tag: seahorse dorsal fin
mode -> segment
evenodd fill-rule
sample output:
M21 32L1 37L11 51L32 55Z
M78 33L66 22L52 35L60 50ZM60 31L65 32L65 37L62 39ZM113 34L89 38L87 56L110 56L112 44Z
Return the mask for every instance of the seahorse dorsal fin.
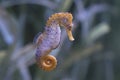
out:
M38 34L34 37L33 41L33 44L37 44L38 42L38 40L39 36L43 33L41 32L37 33Z

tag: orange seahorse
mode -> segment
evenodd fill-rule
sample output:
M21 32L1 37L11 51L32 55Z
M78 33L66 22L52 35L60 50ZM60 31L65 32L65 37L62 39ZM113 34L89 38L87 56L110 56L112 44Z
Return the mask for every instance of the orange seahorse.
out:
M41 35L40 32L35 39L34 41L37 47L36 52L36 61L39 67L44 70L46 71L50 71L54 69L56 67L57 63L57 61L55 57L51 55L48 54L54 49L58 47L60 40L61 33L60 26L63 26L66 30L67 34L69 38L69 40L73 41L74 39L72 35L72 25L73 27L72 21L73 17L71 13L65 12L59 12L61 13L56 13L54 14L50 17L49 18L46 24L46 26L44 31Z

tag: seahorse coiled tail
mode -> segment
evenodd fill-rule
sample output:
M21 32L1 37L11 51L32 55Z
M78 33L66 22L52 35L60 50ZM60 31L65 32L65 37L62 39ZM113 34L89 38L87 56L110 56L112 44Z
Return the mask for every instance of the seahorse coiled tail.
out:
M60 26L63 26L65 28L69 38L69 40L73 41L74 39L72 35L72 28L73 24L72 23L72 18L73 20L72 14L66 12L62 12L60 13L56 13L51 16L48 20L46 24L46 26L44 32L42 34L38 34L36 39L35 38L35 43L37 47L36 52L36 61L38 66L42 69L46 71L50 71L54 69L56 67L57 63L57 61L55 57L51 55L49 55L50 52L59 46L61 34Z
M40 68L46 71L51 71L52 70L56 67L57 63L57 61L55 57L51 55L46 55L46 56L39 58L38 57L37 63Z

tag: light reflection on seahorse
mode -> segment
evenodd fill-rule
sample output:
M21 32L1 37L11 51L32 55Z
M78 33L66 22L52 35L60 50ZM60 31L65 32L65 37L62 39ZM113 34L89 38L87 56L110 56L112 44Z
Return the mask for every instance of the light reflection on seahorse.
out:
M40 34L40 32L37 36L34 41L37 47L36 52L36 59L38 66L42 69L46 71L49 71L53 70L56 66L57 65L57 61L55 57L51 55L48 54L54 49L58 47L60 40L61 33L60 26L63 26L66 30L67 34L69 38L69 40L73 41L74 39L72 35L72 28L73 24L72 23L72 18L73 20L72 14L71 14L67 12L62 12L60 13L56 13L51 16L48 20L46 24L46 26L44 32Z

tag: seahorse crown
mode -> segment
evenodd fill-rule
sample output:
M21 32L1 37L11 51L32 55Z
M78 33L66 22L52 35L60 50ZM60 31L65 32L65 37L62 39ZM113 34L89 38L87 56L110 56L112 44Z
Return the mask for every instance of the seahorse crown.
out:
M62 13L56 13L51 16L51 18L50 16L47 22L46 26L51 26L52 23L56 23L60 25L60 26L64 26L64 27L68 26L72 24L72 20L73 18L71 13L65 12L60 12Z

